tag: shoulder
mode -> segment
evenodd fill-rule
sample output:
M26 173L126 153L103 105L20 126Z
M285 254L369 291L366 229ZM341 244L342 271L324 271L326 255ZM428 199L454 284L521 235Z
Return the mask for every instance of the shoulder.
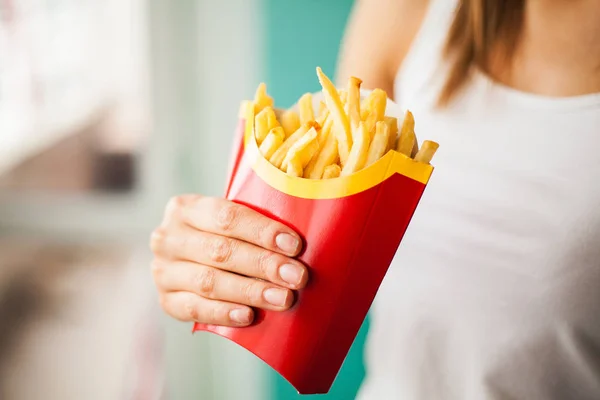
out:
M377 87L386 90L389 96L393 98L393 83L397 72L408 52L422 24L430 4L430 0L357 0L354 6L348 22L344 39L341 47L337 75L337 81L342 84L346 82L349 76L356 76L362 79L365 89Z

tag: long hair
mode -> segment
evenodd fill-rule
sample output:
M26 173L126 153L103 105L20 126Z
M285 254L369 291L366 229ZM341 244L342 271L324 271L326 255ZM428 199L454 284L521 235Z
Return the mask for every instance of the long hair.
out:
M447 105L460 91L468 81L473 69L478 69L485 73L489 73L491 64L500 63L504 67L510 64L514 49L518 42L522 29L524 6L526 0L461 0L447 38L444 50L444 56L450 64L448 76L438 99L438 104L442 106Z

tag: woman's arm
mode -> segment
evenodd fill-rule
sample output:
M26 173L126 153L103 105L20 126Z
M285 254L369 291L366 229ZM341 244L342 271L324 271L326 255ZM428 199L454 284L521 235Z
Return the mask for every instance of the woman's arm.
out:
M391 100L394 96L394 81L398 70L410 47L412 42L420 27L429 4L429 0L357 0L349 19L338 62L337 79L339 85L344 86L350 76L356 76L363 80L363 88L367 89L380 88L386 91Z

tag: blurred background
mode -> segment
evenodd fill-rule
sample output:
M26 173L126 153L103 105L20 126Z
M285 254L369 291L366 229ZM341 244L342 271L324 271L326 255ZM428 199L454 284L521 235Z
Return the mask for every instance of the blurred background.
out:
M0 399L96 400L209 399L279 400L301 398L291 386L252 355L221 338L204 333L191 334L191 326L170 320L159 311L150 275L149 233L159 222L168 197L189 191L218 196L223 191L229 152L240 101L251 98L258 83L264 81L279 107L288 107L303 93L320 89L314 72L317 64L334 77L338 48L353 1L283 0L173 1L157 0L0 0ZM318 398L352 400L363 378L362 349L369 324L365 324L330 394Z

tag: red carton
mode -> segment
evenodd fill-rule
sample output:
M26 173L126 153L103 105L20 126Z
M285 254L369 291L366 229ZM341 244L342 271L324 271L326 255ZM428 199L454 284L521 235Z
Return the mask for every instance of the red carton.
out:
M248 115L242 116L238 126L229 178L226 188L226 198L254 209L289 226L301 235L304 241L304 248L299 258L309 269L309 282L306 288L298 292L295 304L289 311L281 312L256 310L255 322L250 327L236 328L199 324L194 324L194 331L209 331L229 339L255 354L290 382L300 394L321 394L329 391L364 320L411 219L433 170L431 165L420 163L392 150L372 165L351 175L327 180L313 180L291 177L269 163L259 152L253 133L254 113L248 110ZM402 119L391 100L385 113Z

